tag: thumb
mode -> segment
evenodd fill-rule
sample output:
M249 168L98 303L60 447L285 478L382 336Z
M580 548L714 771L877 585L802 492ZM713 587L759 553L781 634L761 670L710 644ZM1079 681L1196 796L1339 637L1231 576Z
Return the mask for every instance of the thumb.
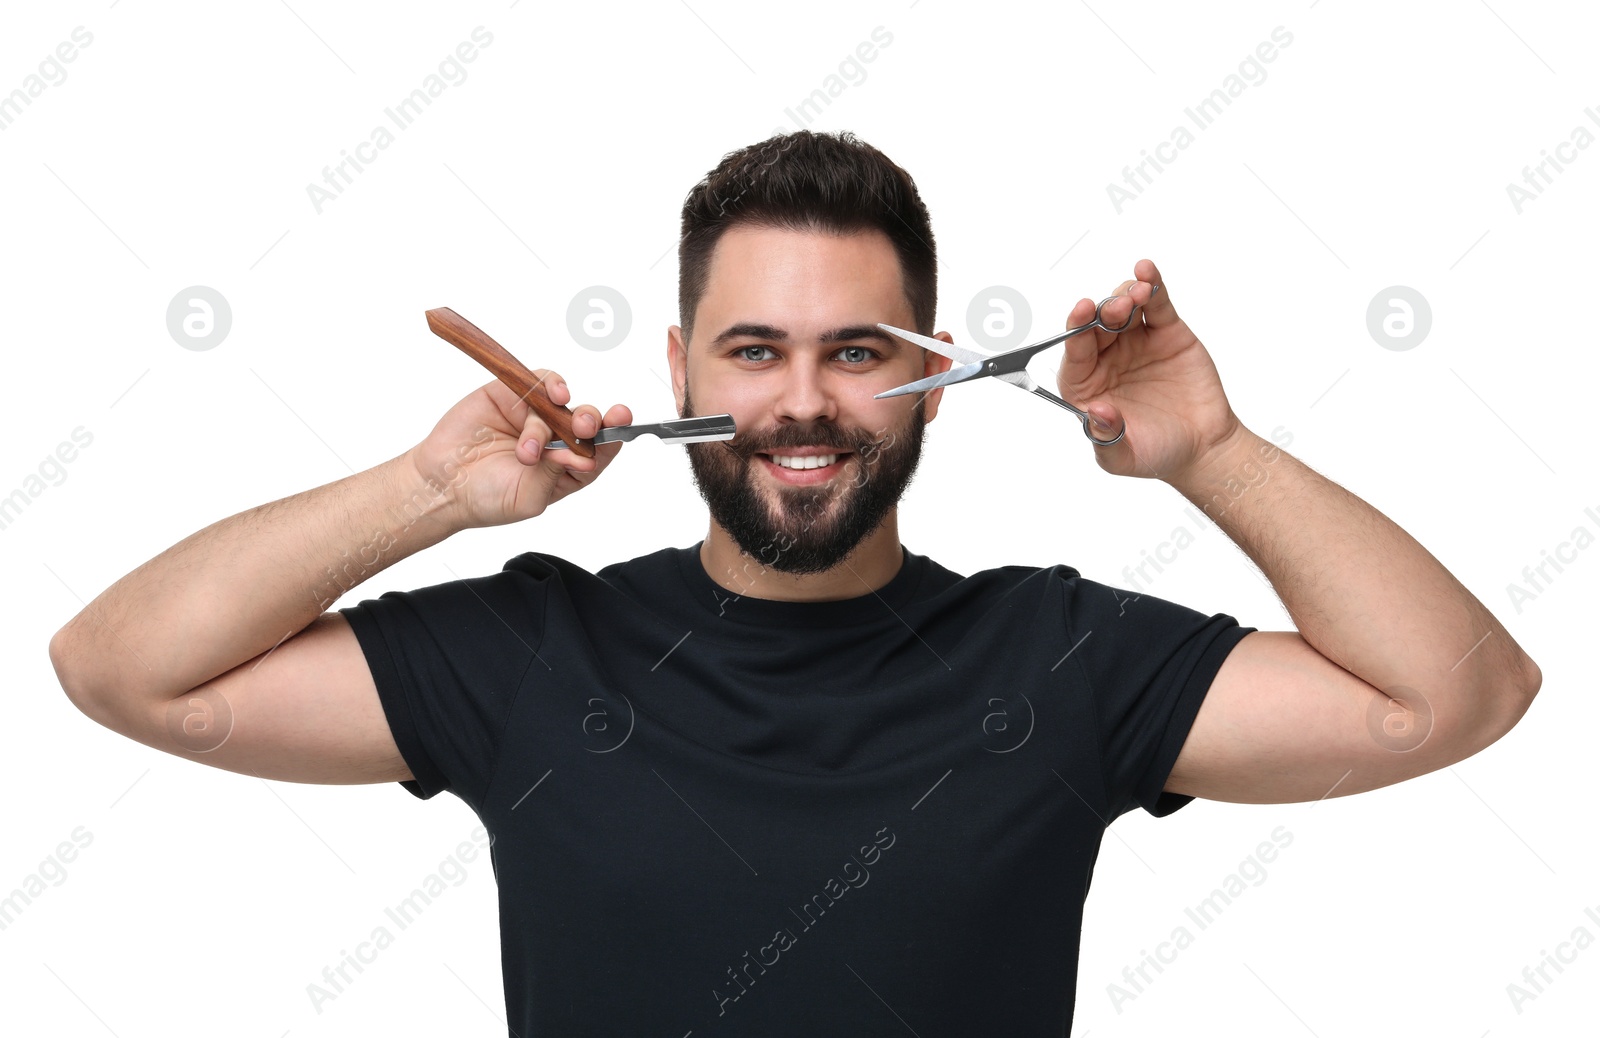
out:
M1093 438L1103 443L1118 438L1125 429L1124 419L1114 404L1104 400L1088 402L1084 407L1089 416L1088 428Z

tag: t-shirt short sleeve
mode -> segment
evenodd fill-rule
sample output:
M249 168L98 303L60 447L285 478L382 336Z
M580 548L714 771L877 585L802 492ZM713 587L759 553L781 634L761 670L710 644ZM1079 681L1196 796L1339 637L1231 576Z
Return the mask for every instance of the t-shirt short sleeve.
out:
M1213 680L1230 650L1257 628L1240 626L1235 617L1220 613L1210 615L1182 605L1091 581L1072 572L1072 578L1063 583L1067 621L1076 659L1090 687L1097 721L1108 806L1107 823L1138 806L1157 817L1169 815L1195 798L1162 790Z
M542 634L546 585L524 573L510 570L406 591L391 591L337 611L349 621L368 663L393 737L414 778L401 784L422 800L449 789L475 809L481 804L497 763L501 735L520 687L536 657Z

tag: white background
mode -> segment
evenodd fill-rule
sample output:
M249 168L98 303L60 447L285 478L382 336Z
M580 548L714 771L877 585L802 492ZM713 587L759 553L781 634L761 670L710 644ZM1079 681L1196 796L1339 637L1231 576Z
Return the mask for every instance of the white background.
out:
M1600 862L1587 799L1597 715L1593 652L1600 551L1589 549L1519 612L1506 590L1581 525L1600 533L1593 452L1595 227L1600 148L1587 148L1518 213L1506 191L1600 106L1593 11L1578 4L1189 4L853 3L759 6L712 0L610 7L542 3L152 5L129 1L12 7L0 36L0 95L17 88L80 25L94 40L0 135L0 290L8 325L0 495L12 493L80 425L94 440L0 535L5 594L8 725L0 893L20 884L80 825L93 841L0 935L0 1009L14 1033L211 1035L504 1033L494 882L485 856L318 1016L305 989L452 852L478 822L454 796L419 802L396 786L328 787L261 781L164 755L95 726L62 695L45 651L51 634L111 582L191 532L244 509L348 476L403 452L487 375L425 328L424 309L452 306L532 365L558 368L585 403L629 403L639 421L675 416L665 381L665 329L677 321L675 244L682 196L726 152L800 124L790 112L881 25L893 39L810 126L853 130L912 172L931 211L942 264L938 327L967 342L966 307L986 285L1011 285L1032 302L1034 339L1060 327L1073 301L1110 294L1148 256L1217 363L1236 413L1261 435L1287 429L1292 453L1397 520L1493 610L1544 670L1543 692L1517 729L1478 757L1397 787L1311 805L1194 804L1167 820L1129 814L1106 836L1085 918L1075 1034L1169 1035L1215 1019L1238 1035L1565 1035L1595 1018L1600 947L1589 947L1519 1013L1506 988L1580 926L1600 938ZM1071 418L996 383L948 392L900 518L904 543L956 570L1065 563L1109 584L1186 522L1184 500L1165 484L1104 475ZM703 536L707 520L682 450L648 438L628 447L596 487L531 523L466 533L381 573L340 603L489 571L527 549L557 553L590 568ZM1241 553L1209 525L1148 590L1268 630L1289 619ZM494 37L452 87L318 215L305 192L480 24ZM1153 984L1118 1013L1106 991L1280 825L1294 842ZM1248 89L1119 215L1106 192L1281 25L1294 37ZM581 349L566 330L567 303L595 283L627 296L635 330L610 352ZM218 289L233 308L229 337L204 353L180 348L165 325L168 302L192 284ZM1431 304L1432 330L1413 350L1386 350L1367 330L1368 303L1393 285L1415 288Z

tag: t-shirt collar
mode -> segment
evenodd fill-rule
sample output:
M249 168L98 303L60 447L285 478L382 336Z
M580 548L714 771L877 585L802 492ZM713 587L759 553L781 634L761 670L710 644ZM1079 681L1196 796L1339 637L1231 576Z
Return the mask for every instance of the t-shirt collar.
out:
M706 613L723 621L766 627L835 627L883 619L911 600L927 569L927 557L909 551L902 543L902 564L887 584L875 590L864 588L862 595L838 600L804 602L758 598L740 594L712 580L699 557L703 540L689 547L672 549L690 600ZM750 560L750 573L758 572L759 563Z

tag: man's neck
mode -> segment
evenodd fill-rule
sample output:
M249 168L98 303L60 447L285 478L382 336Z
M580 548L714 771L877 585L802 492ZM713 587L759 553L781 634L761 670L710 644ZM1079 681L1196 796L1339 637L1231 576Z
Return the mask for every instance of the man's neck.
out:
M786 601L834 601L860 597L884 587L899 571L904 560L895 514L891 511L877 530L862 540L848 557L829 570L799 576L775 569L772 552L763 558L743 553L724 528L712 521L699 553L701 564L714 582L739 596Z

